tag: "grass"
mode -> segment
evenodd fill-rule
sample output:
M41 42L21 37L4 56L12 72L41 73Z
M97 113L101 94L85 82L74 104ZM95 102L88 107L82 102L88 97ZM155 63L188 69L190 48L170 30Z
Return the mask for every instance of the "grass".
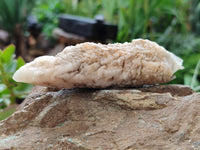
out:
M198 81L198 74L199 74L199 70L200 70L200 60L198 62L194 72L194 74L192 78L191 86L194 90L196 90L196 91L200 91L200 82ZM197 85L194 84L197 82ZM197 85L198 85L198 86Z

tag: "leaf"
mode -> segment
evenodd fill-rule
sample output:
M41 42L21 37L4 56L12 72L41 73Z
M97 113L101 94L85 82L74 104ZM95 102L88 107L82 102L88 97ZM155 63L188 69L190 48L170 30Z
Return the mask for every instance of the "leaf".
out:
M6 89L6 85L4 84L0 84L0 93L4 91Z
M22 57L18 57L17 62L17 69L18 69L25 64L25 62Z
M10 95L3 97L2 99L5 105L8 106L9 106L11 102L9 98L6 98Z
M30 91L32 89L33 85L24 83L20 83L14 88L14 92L17 97L20 96L27 95Z
M184 85L191 86L192 76L187 74L184 76Z
M6 63L10 63L8 62L13 58L15 50L15 46L13 45L9 45L11 46L6 47L3 51L1 56L2 62Z
M1 109L11 104L14 104L16 98L24 98L32 88L32 85L25 84L21 83L16 83L12 78L13 75L15 71L25 64L24 60L20 57L17 59L14 58L15 54L14 56L15 49L14 45L10 45L2 51L0 51L0 92L0 99L2 103L0 103L0 107Z
M8 89L7 88L5 89L0 93L0 97L3 98L9 98L10 97L10 93Z
M200 86L198 86L193 89L196 91L200 91Z
M192 79L191 83L191 87L194 88L198 83L198 79L197 78L200 67L200 60L199 60L195 68L195 69Z
M11 115L16 111L16 107L11 107L7 109L2 112L0 112L0 121L5 119Z
M15 60L10 61L8 64L6 64L4 68L5 72L13 74L16 70L17 66L17 61Z
M3 52L0 48L0 61L1 63L2 54Z

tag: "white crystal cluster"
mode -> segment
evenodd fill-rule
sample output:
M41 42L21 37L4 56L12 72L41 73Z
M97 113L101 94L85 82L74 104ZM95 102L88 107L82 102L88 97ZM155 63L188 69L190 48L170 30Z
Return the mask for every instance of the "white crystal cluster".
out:
M50 87L64 88L69 89L77 87L84 88L84 87L91 88L104 88L112 86L113 87L126 87L130 86L132 87L144 85L149 85L168 82L173 79L173 75L178 69L183 69L182 64L182 60L156 43L148 40L136 39L131 42L110 44L106 45L93 43L89 42L66 47L63 51L55 56L42 56L37 58L33 61L23 66L15 73L13 77L15 81L35 84L38 85Z

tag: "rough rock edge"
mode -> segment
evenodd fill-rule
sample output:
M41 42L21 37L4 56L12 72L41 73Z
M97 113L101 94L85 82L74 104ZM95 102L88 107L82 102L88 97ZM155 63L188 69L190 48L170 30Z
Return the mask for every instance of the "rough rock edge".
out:
M168 102L176 100L178 97L183 96L190 95L195 92L186 86L176 85L158 85L156 86L152 86L144 88L130 89L108 89L104 90L86 89L79 89L67 90L65 89L61 90L54 88L49 88L37 86L33 88L32 92L27 97L25 101L18 107L16 112L10 117L3 121L4 123L0 122L0 133L2 132L1 128L4 128L3 133L15 132L19 129L25 128L30 122L28 122L34 118L36 120L30 124L35 125L44 117L45 113L49 111L49 109L55 106L59 103L53 99L57 97L65 101L65 97L70 96L66 99L70 100L73 96L85 93L92 101L96 101L104 104L105 105L109 105L112 107L119 107L120 109L131 110L143 110L160 109L166 107ZM43 112L43 114L39 113ZM7 129L4 127L8 127Z
M190 89L186 92L187 87L179 87L180 94L176 95L170 93L168 89L174 89L178 90L178 85L167 85L169 86L155 87L150 87L146 89L149 96L154 95L175 95L168 102L166 106L161 109L148 110L133 110L129 107L125 107L115 101L113 102L113 97L118 98L118 94L122 94L120 99L124 99L126 92L130 93L132 91L136 94L141 93L141 89L127 90L91 90L86 89L66 90L57 91L56 89L40 88L35 88L35 93L30 94L15 114L6 120L1 122L0 131L0 140L4 136L6 140L10 137L20 138L32 129L34 131L29 134L36 137L36 132L39 132L43 136L48 133L49 137L39 140L31 145L33 148L38 149L42 146L48 149L54 148L80 149L95 149L95 142L87 144L86 139L90 142L103 137L108 141L112 141L113 146L111 146L105 141L102 143L96 143L97 145L101 145L103 149L121 149L125 150L130 149L149 149L147 148L156 149L162 148L166 149L187 148L194 146L198 147L199 127L200 120L198 120L199 110L199 105L200 93L195 93ZM72 109L77 116L74 118L70 118L73 116L68 116L70 120L61 120L61 122L56 122L51 116L60 112L58 108L61 108L62 112L68 109L67 105L74 106ZM150 134L140 138L136 135L132 136L131 132L126 134L125 130L126 128L130 129L136 125L139 127L133 131L138 131ZM74 135L69 136L71 131L65 129L71 125L79 123L79 120L83 131L79 131ZM150 126L151 119L157 124L161 131L155 134L151 133L152 126ZM120 138L115 136L117 131L121 131L120 137L128 138L126 145L123 145L123 138L120 141ZM111 118L117 120L117 126L111 122L106 122L102 124L106 118ZM18 126L24 123L16 120L28 119L29 121L26 126ZM96 120L91 117L96 116L101 117L97 122L96 126L92 126ZM102 93L109 93L107 99L104 95L104 99L99 99L102 95ZM66 103L66 101L73 103L74 97L80 104L74 104ZM30 148L32 147L26 147L22 145L15 146L13 148ZM161 89L166 92L160 94L161 90L156 93L156 89ZM87 108L93 114L85 114ZM84 125L84 119L87 119L89 125ZM120 112L121 116L117 116L113 114ZM92 108L92 103L99 107ZM100 115L102 111L105 111L104 116ZM52 142L52 139L54 142L47 146L46 143ZM155 142L162 138L159 144ZM85 111L77 112L80 108ZM108 104L110 96L112 101ZM63 127L63 132L58 130ZM131 126L127 126L126 123L130 123ZM189 93L185 96L181 95L182 94ZM4 135L7 131L8 136ZM92 112L98 112L98 115L94 113ZM58 135L53 136L56 132ZM80 95L84 95L84 97L80 97ZM60 102L60 106L56 104ZM96 130L88 130L93 128ZM113 95L115 92L117 96ZM151 92L151 88L154 92ZM94 109L100 109L98 110L92 110ZM29 113L26 116L25 113ZM196 138L194 134L194 133L196 133Z

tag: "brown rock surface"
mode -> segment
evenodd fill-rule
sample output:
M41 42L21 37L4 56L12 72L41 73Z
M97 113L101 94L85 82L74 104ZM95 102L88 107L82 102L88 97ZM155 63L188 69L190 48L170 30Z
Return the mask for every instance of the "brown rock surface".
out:
M40 87L35 87L23 103L19 106L17 111L10 117L0 123L0 149L54 149L85 150L122 150L145 149L182 149L200 149L200 93L195 93L188 87L177 85L161 85L151 87L132 89L107 89L103 90L85 89L63 90L59 90Z

